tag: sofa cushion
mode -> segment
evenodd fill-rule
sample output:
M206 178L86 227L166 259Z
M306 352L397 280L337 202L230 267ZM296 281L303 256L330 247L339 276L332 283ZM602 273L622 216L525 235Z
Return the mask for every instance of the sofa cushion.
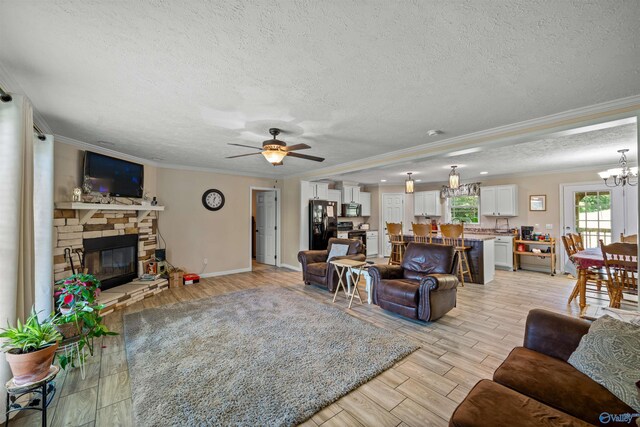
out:
M478 382L460 405L455 409L448 426L458 427L477 426L512 426L527 427L550 426L589 426L589 424L572 416L559 411L492 381L484 379Z
M640 326L614 319L606 314L594 322L591 326L588 333L584 335L578 347L569 358L567 362L578 370L606 388L640 414L640 391L635 383L640 379Z
M494 373L494 381L548 405L593 424L599 424L599 417L602 412L617 413L629 412L631 409L605 388L598 384L566 362L523 347L516 347Z
M324 277L326 276L327 264L326 262L320 262L322 263L317 263L309 264L307 267L307 272L312 275L317 276Z
M419 282L400 279L382 280L378 293L378 299L382 299L393 303L411 307L417 307L418 301Z
M328 255L327 261L331 261L333 257L343 256L347 255L347 253L349 249L349 245L345 244L339 244L335 243L331 245L331 247L330 251Z

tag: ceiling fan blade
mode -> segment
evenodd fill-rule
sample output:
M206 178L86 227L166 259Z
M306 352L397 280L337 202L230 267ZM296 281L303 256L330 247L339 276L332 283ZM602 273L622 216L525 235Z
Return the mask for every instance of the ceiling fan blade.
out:
M228 159L241 157L254 155L261 154L263 154L260 152L254 152L256 153L252 153L246 154L238 155L227 157L226 158Z
M315 161L320 162L322 162L326 159L319 157L313 156L295 153L296 152L287 152L287 156L295 157L303 159Z
M238 146L248 148L256 149L261 151L264 149L261 147L257 147L240 144L232 143L228 143L228 145Z
M307 149L312 148L308 145L303 143L299 144L285 147L285 151L291 152L291 151Z

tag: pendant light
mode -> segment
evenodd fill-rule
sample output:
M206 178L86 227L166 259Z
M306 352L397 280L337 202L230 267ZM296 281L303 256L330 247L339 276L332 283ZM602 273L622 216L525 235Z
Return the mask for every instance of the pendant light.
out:
M408 194L413 194L414 192L414 181L411 177L412 173L410 172L406 174L408 174L408 178L405 182L405 193Z
M456 190L460 185L460 176L457 172L456 170L457 166L451 166L452 169L449 175L449 188Z

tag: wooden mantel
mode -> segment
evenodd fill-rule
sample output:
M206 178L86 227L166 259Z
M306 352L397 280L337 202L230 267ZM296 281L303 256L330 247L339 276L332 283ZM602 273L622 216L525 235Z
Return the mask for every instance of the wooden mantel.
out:
M56 209L68 209L72 210L87 211L79 215L79 221L80 225L85 224L97 211L106 210L139 211L137 216L138 222L142 221L151 211L164 211L165 206L137 205L109 204L74 202L60 202L55 204Z

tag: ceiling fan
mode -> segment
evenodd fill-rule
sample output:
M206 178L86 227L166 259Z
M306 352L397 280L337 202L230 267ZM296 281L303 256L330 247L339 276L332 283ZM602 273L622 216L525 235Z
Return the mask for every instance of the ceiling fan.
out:
M294 151L312 148L311 147L303 143L290 146L287 146L285 142L275 138L281 133L281 130L277 128L270 128L269 132L273 137L273 139L267 140L262 143L262 148L240 144L230 143L228 144L231 145L255 149L260 150L260 152L239 155L227 157L228 158L234 158L262 154L268 162L275 166L282 165L284 157L288 156L320 162L324 161L324 158L296 153Z

